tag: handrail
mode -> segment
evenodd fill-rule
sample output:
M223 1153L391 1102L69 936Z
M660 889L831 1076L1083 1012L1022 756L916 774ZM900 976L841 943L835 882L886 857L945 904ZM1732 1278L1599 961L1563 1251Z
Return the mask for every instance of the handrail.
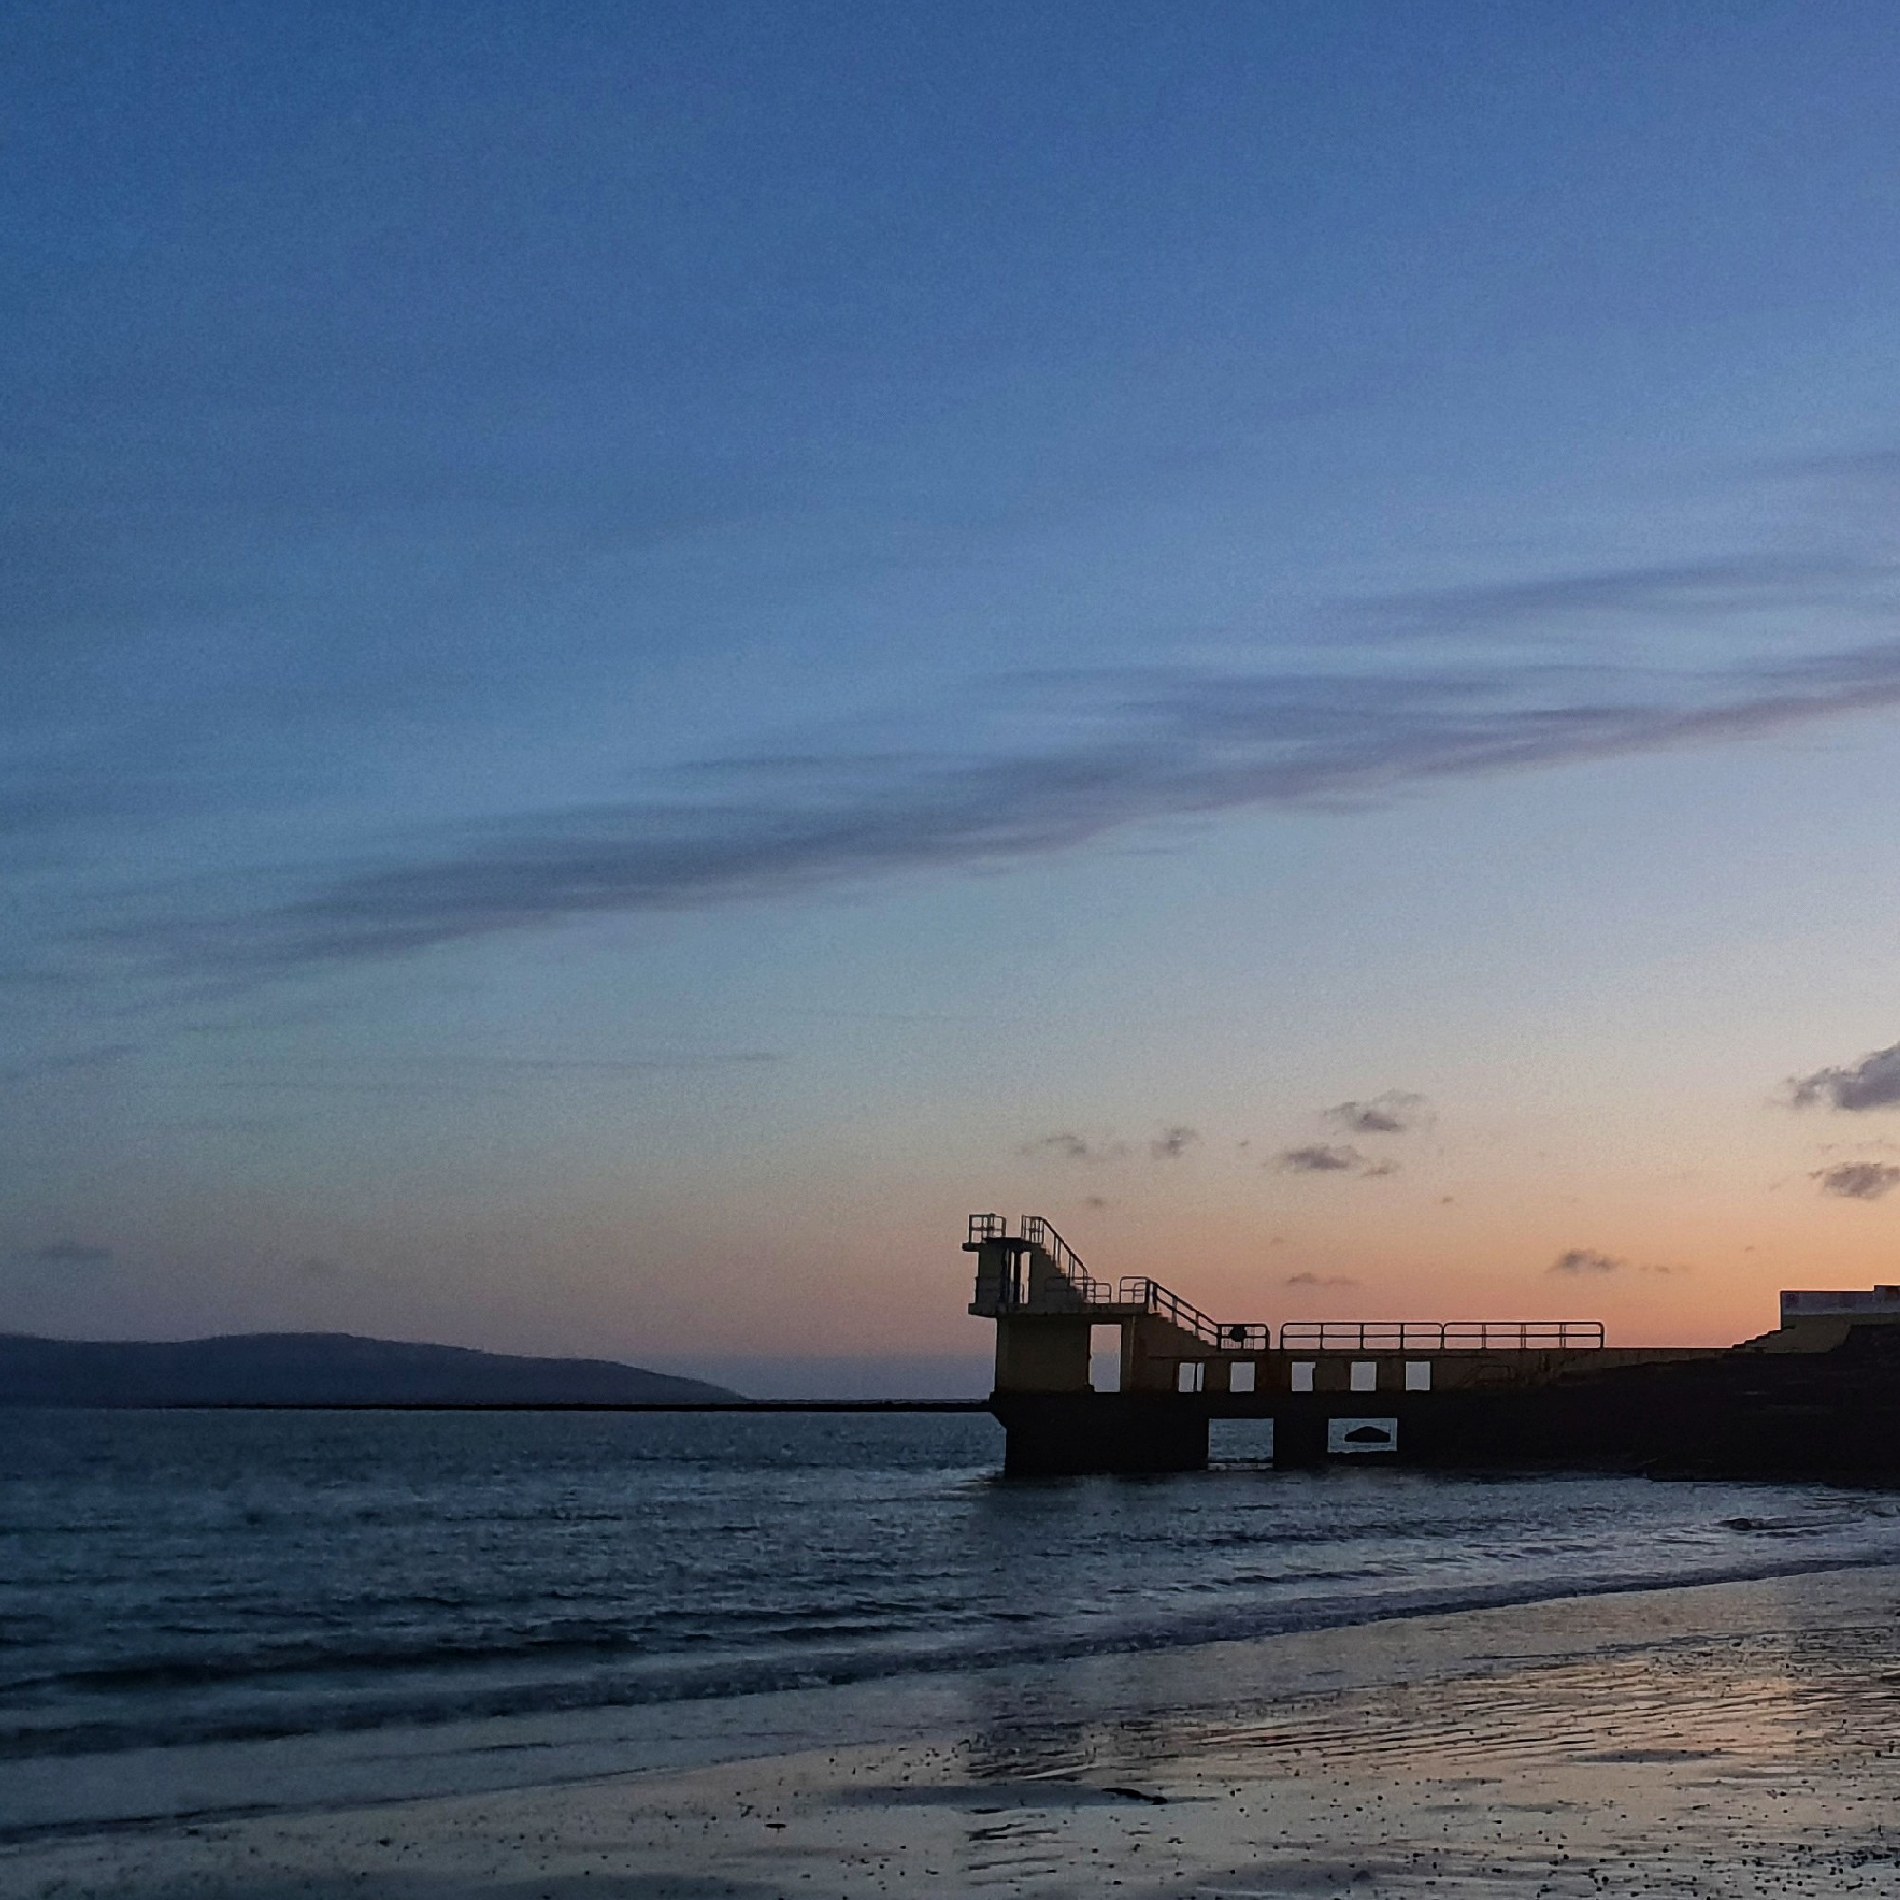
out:
M1355 1322L1335 1321L1287 1321L1279 1327L1282 1351L1462 1351L1603 1350L1607 1336L1601 1321L1558 1321Z
M1281 1351L1417 1352L1599 1350L1606 1346L1605 1328L1600 1321L1552 1320L1417 1322L1285 1321L1278 1330ZM1040 1251L1052 1264L1064 1292L1056 1296L1056 1310L1066 1310L1069 1297L1079 1309L1133 1307L1162 1318L1217 1353L1260 1353L1273 1349L1273 1328L1260 1324L1219 1323L1167 1287L1145 1276L1124 1277L1116 1288L1091 1276L1080 1258L1045 1217L1021 1216L1019 1244ZM970 1244L1011 1239L1008 1218L997 1213L969 1216Z
M1057 1278L1081 1309L1136 1306L1170 1322L1216 1352L1265 1352L1271 1348L1271 1327L1260 1325L1221 1324L1163 1285L1145 1277L1127 1277L1116 1288L1091 1276L1080 1258L1045 1217L1033 1215L1020 1217L1020 1244L1041 1251L1055 1268ZM1008 1218L994 1213L969 1216L970 1245L1010 1239Z
M1268 1326L1219 1323L1168 1288L1146 1277L1124 1277L1118 1289L1121 1303L1140 1305L1219 1351L1269 1351L1272 1331Z
M1049 1221L1040 1215L1021 1217L1021 1236L1031 1245L1042 1249L1052 1260L1064 1277L1084 1282L1090 1279L1084 1264Z
M1087 1271L1083 1262L1048 1220L1041 1216L1022 1216L1021 1221L1022 1236L1027 1243L1042 1250L1049 1258L1063 1281L1073 1288L1085 1307L1111 1304L1112 1292L1106 1283L1095 1280Z

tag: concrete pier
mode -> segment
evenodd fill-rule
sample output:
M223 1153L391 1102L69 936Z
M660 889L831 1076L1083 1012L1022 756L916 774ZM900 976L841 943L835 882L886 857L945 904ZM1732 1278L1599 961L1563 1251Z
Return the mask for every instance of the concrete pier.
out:
M1208 1466L1211 1423L1225 1419L1271 1420L1275 1468L1385 1462L1464 1469L1550 1467L1900 1482L1900 1291L1784 1294L1781 1327L1732 1348L1612 1348L1598 1321L1388 1322L1218 1323L1151 1277L1098 1281L1043 1217L972 1216L965 1248L976 1260L973 1312L996 1322L996 1377L989 1407L1006 1429L1006 1469L1013 1474L1190 1471ZM1117 1390L1096 1392L1090 1381L1091 1344L1104 1326L1119 1338Z

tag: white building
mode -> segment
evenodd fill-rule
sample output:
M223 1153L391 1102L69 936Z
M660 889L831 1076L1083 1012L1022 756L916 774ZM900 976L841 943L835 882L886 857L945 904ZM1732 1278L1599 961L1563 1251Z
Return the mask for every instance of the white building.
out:
M1870 1290L1828 1291L1806 1290L1780 1292L1780 1323L1785 1327L1797 1320L1811 1318L1900 1318L1900 1285L1878 1285Z

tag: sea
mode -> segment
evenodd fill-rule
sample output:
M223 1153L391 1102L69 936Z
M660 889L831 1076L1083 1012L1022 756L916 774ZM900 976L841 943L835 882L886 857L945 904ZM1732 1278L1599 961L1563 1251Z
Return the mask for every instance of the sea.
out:
M1203 1475L1004 1480L1001 1431L983 1414L73 1412L0 1410L0 1834L222 1805L382 1791L443 1791L541 1773L705 1758L739 1748L905 1733L973 1682L1036 1681L1059 1699L1063 1665L1410 1616L1678 1584L1786 1575L1900 1561L1900 1500L1828 1488L1540 1475L1447 1476L1377 1466L1274 1473L1256 1441L1216 1442L1228 1461Z

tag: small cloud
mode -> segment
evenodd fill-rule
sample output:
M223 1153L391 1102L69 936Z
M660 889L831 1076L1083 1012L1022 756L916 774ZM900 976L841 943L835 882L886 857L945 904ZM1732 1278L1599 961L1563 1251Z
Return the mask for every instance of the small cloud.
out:
M1322 1144L1313 1144L1283 1151L1273 1164L1283 1171L1301 1173L1353 1172L1365 1164L1365 1158L1351 1147Z
M1150 1145L1151 1156L1156 1160L1170 1160L1180 1158L1189 1147L1199 1142L1200 1138L1197 1130L1183 1125L1168 1126Z
M1319 1174L1332 1173L1350 1174L1363 1178L1375 1178L1398 1173L1398 1164L1388 1160L1375 1161L1349 1144L1310 1144L1283 1151L1268 1164L1284 1172Z
M1088 1160L1091 1151L1088 1144L1081 1137L1067 1133L1057 1133L1024 1144L1018 1152L1026 1157L1052 1157L1077 1161Z
M1106 1197L1099 1195L1091 1195L1084 1198L1084 1205L1093 1210L1101 1210L1110 1207L1110 1202Z
M1554 1273L1573 1275L1597 1275L1613 1273L1624 1268L1627 1264L1623 1259L1588 1249L1570 1249L1559 1255L1548 1270Z
M1880 1162L1859 1161L1841 1163L1814 1172L1810 1177L1820 1182L1822 1192L1837 1197L1868 1201L1881 1198L1900 1184L1900 1165Z
M1365 1135L1387 1135L1407 1132L1425 1125L1431 1119L1426 1097L1410 1091L1390 1090L1367 1100L1348 1100L1324 1111L1325 1118L1350 1133Z
M1790 1101L1798 1108L1825 1102L1836 1110L1856 1113L1900 1105L1900 1042L1869 1054L1851 1066L1823 1068L1805 1076L1790 1079Z
M62 1238L32 1249L21 1250L12 1256L15 1260L26 1264L94 1269L110 1266L116 1257L111 1247Z
M1324 1276L1308 1271L1302 1271L1286 1278L1282 1284L1289 1288L1354 1288L1360 1284L1355 1278L1340 1275Z
M1125 1144L1115 1141L1093 1143L1072 1132L1062 1131L1026 1143L1017 1151L1024 1157L1034 1159L1051 1159L1084 1164L1097 1163L1119 1158L1127 1153Z

